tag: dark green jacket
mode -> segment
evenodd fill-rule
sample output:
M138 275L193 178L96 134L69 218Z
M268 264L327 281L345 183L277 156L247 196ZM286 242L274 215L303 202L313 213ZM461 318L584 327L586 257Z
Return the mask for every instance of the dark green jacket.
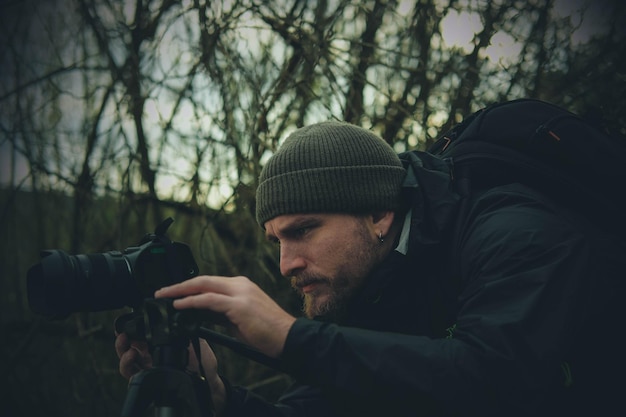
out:
M367 286L351 306L351 315L341 325L299 318L290 331L281 361L285 370L299 382L276 404L267 404L241 388L231 390L230 415L253 416L501 416L622 415L625 411L619 400L625 389L624 342L620 339L626 279L623 242L597 231L573 212L567 211L532 189L519 184L501 185L462 199L452 189L448 167L441 161L426 154L414 152L401 155L409 169L405 187L413 212L408 255L394 253L371 275Z

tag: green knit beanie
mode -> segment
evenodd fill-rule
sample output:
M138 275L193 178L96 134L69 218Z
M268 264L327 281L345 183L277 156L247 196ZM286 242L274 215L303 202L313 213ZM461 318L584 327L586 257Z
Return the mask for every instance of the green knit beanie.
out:
M256 217L260 225L277 216L286 214L324 212L333 213L364 213L372 211L393 210L399 207L401 184L406 172L400 160L389 144L368 130L354 125L335 121L328 121L301 128L290 135L261 171L256 197Z

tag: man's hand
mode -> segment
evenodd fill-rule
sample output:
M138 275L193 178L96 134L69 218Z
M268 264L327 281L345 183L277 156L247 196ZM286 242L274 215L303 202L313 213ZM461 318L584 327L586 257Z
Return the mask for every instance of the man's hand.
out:
M268 356L276 358L281 354L290 328L296 319L286 312L273 300L255 284L246 277L199 276L159 290L155 294L155 298L175 298L174 307L178 309L204 309L223 314L229 322L233 325L238 337L244 342L257 349Z
M127 379L129 379L134 375L142 370L152 368L152 358L148 350L146 342L142 341L131 341L128 337L126 333L121 333L116 336L115 347L117 354L120 360L119 367L121 375Z

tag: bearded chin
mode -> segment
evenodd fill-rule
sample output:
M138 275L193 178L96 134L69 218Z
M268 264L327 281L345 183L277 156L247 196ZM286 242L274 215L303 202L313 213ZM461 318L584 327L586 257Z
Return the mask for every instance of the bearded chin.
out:
M325 321L339 323L345 315L347 302L343 297L336 293L325 300L318 300L314 295L304 295L302 311L306 317L311 319L315 318Z
M330 299L330 300L321 301L316 300L316 297L309 295L303 295L303 305L302 310L306 317L310 319L317 317L323 317L327 315L334 310L335 306L334 300Z

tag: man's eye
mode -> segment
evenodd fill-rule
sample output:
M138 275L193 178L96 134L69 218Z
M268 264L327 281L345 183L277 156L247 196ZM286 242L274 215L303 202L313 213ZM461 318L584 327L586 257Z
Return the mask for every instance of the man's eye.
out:
M294 228L285 233L285 236L290 239L301 239L305 237L309 234L312 229L312 227L308 226L302 226L304 227L300 227Z
M309 235L314 232L314 231L317 227L317 225L313 224L315 225L310 225L299 227L296 231L296 236L301 237L301 238Z

